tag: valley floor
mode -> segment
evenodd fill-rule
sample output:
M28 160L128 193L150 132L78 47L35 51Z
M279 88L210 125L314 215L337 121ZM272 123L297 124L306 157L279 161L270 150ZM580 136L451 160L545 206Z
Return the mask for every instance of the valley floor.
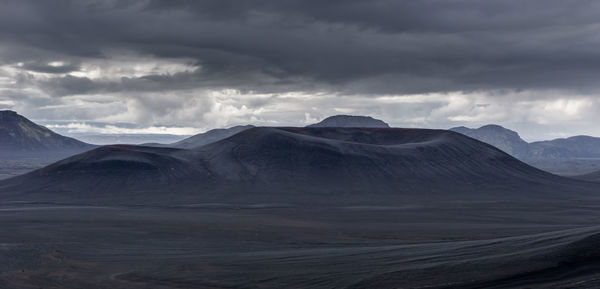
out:
M600 212L600 202L574 202L568 204L547 202L533 204L499 203L449 203L399 207L366 206L305 208L276 204L231 205L225 204L200 204L181 207L157 207L141 206L119 207L77 206L42 204L4 204L0 211L0 288L574 288L597 288L600 284Z
M13 159L2 157L0 159L0 180L6 179L27 173L34 170L41 168L57 160L53 159L29 158L21 158Z

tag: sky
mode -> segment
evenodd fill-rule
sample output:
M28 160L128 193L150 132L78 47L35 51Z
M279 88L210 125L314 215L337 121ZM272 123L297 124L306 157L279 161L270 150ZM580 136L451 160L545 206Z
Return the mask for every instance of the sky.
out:
M283 0L261 1L228 0L162 1L16 1L0 0L0 109L11 109L56 131L67 134L106 134L110 133L190 135L213 128L245 124L272 126L303 126L336 114L369 115L400 127L448 128L456 126L478 127L490 123L499 124L519 132L524 139L532 141L583 134L600 137L600 2L577 0L485 0L422 1L378 0Z

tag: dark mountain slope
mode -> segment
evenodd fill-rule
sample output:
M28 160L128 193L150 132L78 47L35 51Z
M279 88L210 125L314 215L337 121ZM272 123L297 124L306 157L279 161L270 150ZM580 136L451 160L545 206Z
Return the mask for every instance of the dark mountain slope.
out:
M502 200L506 198L568 196L573 192L579 192L584 183L555 176L533 168L489 145L453 132L440 130L360 128L268 128L263 127L249 129L223 140L192 150L123 146L103 147L65 160L40 170L0 183L0 192L3 199L27 196L47 200L67 194L73 199L109 201L118 196L119 202L134 203L159 201L171 203L216 201L225 202L238 201L245 202L301 202L317 204L325 202L352 203L385 203L393 200L422 199L471 200L475 199Z
M202 167L187 159L189 152L171 148L160 148L125 145L111 145L101 147L63 160L27 174L7 180L0 184L0 190L16 199L57 200L63 201L76 200L102 200L109 199L129 201L138 192L164 192L167 196L158 196L158 199L168 198L169 191L186 190L199 184L208 184L206 171ZM134 198L133 202L157 199L155 194ZM6 189L2 189L2 183Z
M0 155L6 156L23 155L32 155L71 154L86 151L95 146L74 139L57 134L47 128L34 123L13 111L0 111Z
M449 131L412 129L354 129L332 128L261 128L246 131L225 140L202 148L216 174L237 180L250 180L260 183L259 187L292 190L309 186L311 190L327 192L353 191L360 192L389 192L422 193L469 186L508 187L536 183L540 184L561 179L531 167L488 145Z
M333 116L330 116L318 123L309 125L306 127L345 127L368 128L389 128L389 125L381 120L373 118L369 116L363 116L341 115L337 115Z

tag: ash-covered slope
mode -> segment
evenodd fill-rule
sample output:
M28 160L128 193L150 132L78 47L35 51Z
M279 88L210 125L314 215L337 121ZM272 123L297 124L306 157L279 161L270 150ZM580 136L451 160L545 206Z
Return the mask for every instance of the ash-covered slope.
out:
M124 146L103 147L62 161L40 170L0 183L1 199L50 199L59 196L63 199L106 201L116 198L121 202L139 203L156 201L178 203L193 201L294 202L321 203L325 202L356 203L428 198L452 200L477 198L498 200L517 197L562 196L580 188L580 182L555 176L533 168L489 145L453 132L443 130L360 128L275 128L262 127L249 129L225 139L194 150Z
M10 199L20 200L53 201L79 201L84 200L99 201L120 200L126 202L131 201L135 203L156 199L157 195L141 195L136 197L137 192L163 192L168 195L170 191L189 188L203 182L201 178L206 176L206 171L188 159L186 151L172 148L161 148L126 145L109 145L76 155L24 175L3 181L0 185L0 191ZM161 195L159 199L169 198Z
M45 127L38 125L13 111L0 111L0 155L4 156L25 155L31 155L35 156L42 155L65 154L72 154L82 152L92 148L95 146L71 138L60 135L52 131Z
M259 189L289 190L330 192L399 193L415 194L456 190L467 190L471 187L504 188L561 181L562 179L531 167L491 146L449 131L439 130L407 129L308 128L260 128L249 130L201 149L210 161L210 168L218 175L237 181L249 181Z

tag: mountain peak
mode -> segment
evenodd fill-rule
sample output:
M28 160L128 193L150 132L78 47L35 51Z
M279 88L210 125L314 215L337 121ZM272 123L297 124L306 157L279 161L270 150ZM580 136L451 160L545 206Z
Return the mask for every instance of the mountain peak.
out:
M494 130L507 130L512 131L500 125L494 124L489 124L482 126L478 129L481 130L491 129Z
M308 125L307 127L351 127L374 128L389 128L390 126L386 123L381 120L373 118L369 116L340 115L334 115L326 118L320 122L315 124Z
M15 111L9 110L0 110L0 115L18 115Z
M0 122L6 121L11 119L26 118L18 114L14 111L10 110L0 110Z

